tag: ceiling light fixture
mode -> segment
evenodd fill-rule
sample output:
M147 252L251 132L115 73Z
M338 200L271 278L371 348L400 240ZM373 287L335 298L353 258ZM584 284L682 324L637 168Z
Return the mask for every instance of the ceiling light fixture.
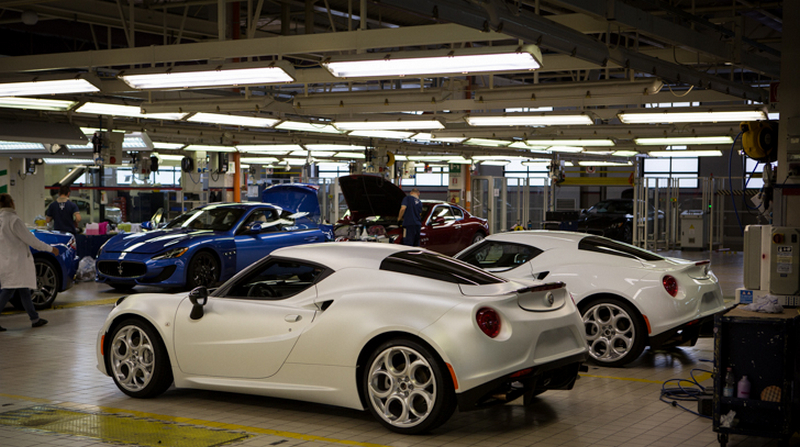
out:
M19 96L36 96L62 94L94 93L101 91L96 84L100 84L94 77L87 75L81 75L70 79L52 79L38 78L31 81L19 82L0 83L0 97Z
M406 132L386 130L385 131L373 130L360 130L356 131L351 131L348 135L352 136L361 137L379 138L394 139L407 139L416 133L414 132Z
M551 152L577 153L583 152L583 148L581 147L567 146L550 146L547 150Z
M146 114L142 113L139 106L134 106L105 103L87 102L74 111L78 113L102 115L120 116L124 117L137 118L168 120L179 120L186 116L186 113L166 113Z
M191 144L183 149L189 151L195 151L218 152L236 152L236 147L224 146L202 145Z
M182 143L175 143L157 142L153 142L153 147L156 149L173 150L177 150L182 148L186 145Z
M741 110L739 111L708 111L700 112L696 111L666 112L653 112L633 113L623 112L616 114L621 122L627 124L648 124L671 123L702 123L725 122L757 121L767 119L767 114L762 110Z
M564 140L554 139L529 139L524 142L530 146L551 146L555 145L566 146L595 147L606 147L615 145L614 140L610 139L573 139L569 140L565 139Z
M442 143L451 143L458 144L463 142L467 137L436 137L429 133L419 133L410 138L413 140L425 142Z
M304 150L302 146L297 144L274 144L268 145L237 145L236 149L243 153L250 153L271 154L280 153L284 154L293 151Z
M361 153L353 152L339 152L333 157L336 158L361 159L365 159L366 158L365 154Z
M356 145L325 144L305 144L306 149L314 151L314 150L325 151L364 151L368 148L366 146Z
M57 100L33 98L21 97L4 97L0 99L0 108L8 108L30 110L53 111L64 112L69 110L77 104L77 101Z
M346 132L337 129L328 123L320 123L289 121L284 121L274 127L275 129L292 131L311 132L335 134L341 134Z
M662 145L666 146L677 145L698 145L721 144L732 144L733 140L730 136L713 136L709 137L673 137L651 138L635 138L634 141L636 145Z
M259 164L269 164L278 162L279 160L278 158L270 157L243 157L240 159L240 163Z
M248 127L270 128L280 121L275 119L247 116L220 114L208 113L196 113L187 119L186 121L213 124Z
M153 155L164 161L183 161L181 160L187 156L181 155L170 154L158 153L154 153Z
M60 165L89 165L94 164L94 160L90 159L63 158L44 158L43 160L45 164Z
M594 124L594 120L587 114L565 114L561 115L547 113L549 114L509 114L490 116L470 116L465 118L468 124L472 126L545 126L568 125L590 125Z
M591 161L585 160L583 161L578 161L579 166L590 166L594 167L601 166L632 166L632 162L628 161L629 162L621 162L599 161Z
M417 130L444 129L445 126L438 120L434 119L399 119L395 120L380 120L338 121L332 122L333 126L340 130L347 131L358 131L362 130L371 131L398 130Z
M0 141L0 150L8 151L31 150L43 150L45 149L44 145L40 143L28 142L4 141Z
M259 85L294 82L295 78L292 65L285 61L271 61L267 67L262 63L255 63L231 64L226 66L206 67L191 66L181 67L173 67L166 72L162 70L158 72L151 69L140 71L129 70L117 76L130 86L136 89L178 89L211 87Z
M685 158L693 157L716 156L722 156L722 152L719 150L667 150L663 151L651 151L647 153L649 155L653 157L662 157Z
M322 62L323 67L337 77L343 78L366 77L401 77L408 76L483 73L518 72L530 71L540 68L542 58L540 49L534 45L516 46L449 49L428 51L413 51L389 53L373 53L364 55L333 57Z
M469 145L484 146L493 147L504 147L510 145L511 141L477 138L469 138L463 143Z
M612 153L612 156L629 157L640 155L640 152L632 150L620 150Z

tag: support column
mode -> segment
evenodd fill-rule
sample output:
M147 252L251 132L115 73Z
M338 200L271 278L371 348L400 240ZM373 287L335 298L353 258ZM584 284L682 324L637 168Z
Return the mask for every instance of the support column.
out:
M241 170L241 164L240 162L241 158L239 152L232 153L233 157L234 164L233 185L233 202L240 203L242 202L241 197L241 185L242 181Z
M782 39L785 44L781 48L781 67L779 93L780 116L778 150L777 185L800 185L800 177L796 176L789 177L790 165L800 165L800 102L796 101L800 94L800 46L791 43L800 42L800 26L784 26ZM776 188L774 202L777 206L773 221L777 225L800 226L800 190L793 188ZM783 20L785 24L800 23L800 2L789 1L783 3Z

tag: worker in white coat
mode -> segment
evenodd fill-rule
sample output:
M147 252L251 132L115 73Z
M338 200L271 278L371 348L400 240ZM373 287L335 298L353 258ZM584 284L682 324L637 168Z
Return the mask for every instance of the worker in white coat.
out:
M17 215L12 197L8 194L0 194L0 311L4 308L10 299L17 295L30 318L33 327L40 327L47 324L47 320L40 318L34 307L31 298L31 289L37 289L36 275L34 260L29 247L42 251L50 251L58 257L59 252L58 248L45 243L36 238L26 227L21 218ZM7 330L0 326L0 332Z

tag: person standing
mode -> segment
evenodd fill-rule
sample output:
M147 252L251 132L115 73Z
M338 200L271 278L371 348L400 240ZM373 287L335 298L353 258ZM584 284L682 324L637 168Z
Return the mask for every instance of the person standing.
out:
M45 243L36 238L25 226L21 218L17 215L12 197L5 193L0 195L0 251L0 311L4 308L10 299L17 295L29 316L33 327L40 327L47 324L47 320L40 318L34 307L31 297L31 289L37 289L35 266L34 260L29 247L42 251L51 251L54 255L59 256L58 248ZM0 325L0 332L7 330Z
M403 239L403 245L412 246L420 246L422 202L419 198L420 192L417 188L413 188L409 194L402 200L398 220L401 221L404 228Z
M59 188L59 195L56 200L51 203L46 211L46 223L54 222L53 229L58 231L67 232L75 235L78 231L77 225L81 220L81 216L77 205L69 199L71 191L68 185L61 185Z

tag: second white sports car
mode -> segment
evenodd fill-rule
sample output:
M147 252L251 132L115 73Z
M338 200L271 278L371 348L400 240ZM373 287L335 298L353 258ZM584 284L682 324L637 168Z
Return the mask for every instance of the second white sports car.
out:
M237 274L209 296L204 286L183 294L135 294L120 300L108 317L97 338L98 369L112 378L120 390L133 397L153 397L167 390L173 382L177 387L246 393L316 402L370 411L387 428L407 435L432 429L448 420L456 407L466 410L523 398L526 404L545 389L571 389L586 354L579 313L563 284L506 280L457 260L423 249L386 244L362 243L326 243L281 248Z
M582 314L590 356L596 363L608 366L621 366L638 358L645 346L673 346L685 343L695 344L701 323L724 309L722 293L717 279L711 270L709 261L693 261L667 257L603 237L571 232L537 230L512 232L493 235L457 254L456 258L509 279L535 279L566 282Z

